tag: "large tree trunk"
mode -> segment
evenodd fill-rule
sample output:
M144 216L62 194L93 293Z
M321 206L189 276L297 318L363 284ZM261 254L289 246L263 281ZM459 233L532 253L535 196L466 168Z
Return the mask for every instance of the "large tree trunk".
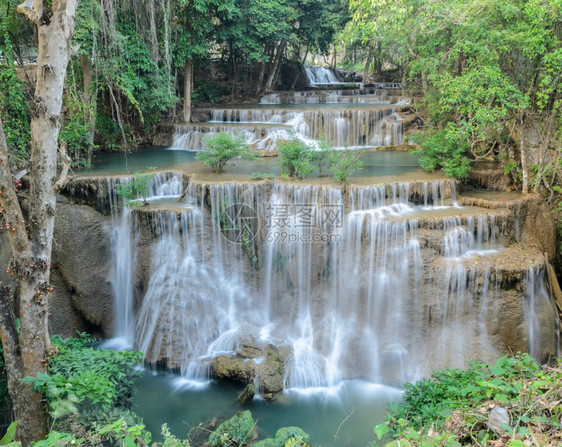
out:
M41 396L22 383L21 378L47 372L46 360L50 346L47 321L51 252L57 189L62 185L57 179L57 158L63 88L69 59L72 53L71 41L73 33L77 0L52 0L51 7L47 9L46 2L27 0L16 9L37 27L38 46L37 75L31 121L31 145L29 215L26 223L17 199L7 161L8 149L1 126L0 128L0 204L5 210L5 217L13 229L9 234L13 257L10 268L18 283L16 292L19 303L20 328L18 333L15 329L15 311L10 298L3 286L0 291L0 333L4 349L10 396L14 406L15 418L19 421L17 436L24 446L43 438L47 431L47 418ZM65 148L65 144L61 144L61 151Z
M522 178L522 194L528 194L530 181L529 174L530 167L538 162L541 149L540 126L540 122L537 118L525 113L521 116L520 135L520 147Z
M282 58L287 44L284 40L279 43L272 68L272 69L268 78L265 89L266 93L272 91L274 83L279 72Z
M184 96L183 119L184 122L191 122L191 97L193 81L193 66L192 59L188 57L185 62L184 67Z
M366 84L368 83L369 71L373 56L374 52L374 51L371 45L369 47L364 67L363 76L362 82Z
M261 62L261 66L259 75L256 84L256 94L259 94L262 90L262 88L263 80L265 76L266 64L265 62Z

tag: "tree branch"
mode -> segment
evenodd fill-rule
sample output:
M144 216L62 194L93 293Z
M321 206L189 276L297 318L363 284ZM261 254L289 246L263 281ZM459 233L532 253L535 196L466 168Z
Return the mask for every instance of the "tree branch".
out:
M0 121L0 206L4 211L4 218L12 249L14 256L29 258L31 255L28 238L22 211L17 197L13 182L13 178L10 171L8 157L8 148L1 120Z
M62 164L62 168L58 179L54 185L54 190L57 192L64 188L69 181L68 174L69 169L71 164L71 159L67 152L67 144L65 140L61 140L59 147L59 154Z
M31 22L38 25L39 22L38 17L34 9L34 4L33 0L26 0L16 7L16 11L21 14L25 16Z
M0 335L5 355L9 352L7 356L16 355L19 349L18 337L15 314L14 313L9 291L1 281L0 283Z

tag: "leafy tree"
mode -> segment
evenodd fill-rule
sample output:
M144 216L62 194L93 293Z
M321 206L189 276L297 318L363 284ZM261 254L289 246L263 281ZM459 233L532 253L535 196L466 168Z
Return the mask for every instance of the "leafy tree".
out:
M277 147L281 157L281 175L283 176L301 179L308 177L314 170L315 153L313 149L295 136L294 136L288 140L281 141Z
M178 20L174 31L173 48L173 54L174 66L183 70L183 98L184 98L182 119L186 122L191 121L191 96L193 89L193 74L194 60L201 59L206 59L207 51L212 45L212 38L217 21L216 16L220 13L228 17L233 7L233 0L178 0L175 4L174 15Z
M30 132L28 110L25 94L25 86L17 76L14 62L10 23L13 19L7 11L14 15L15 6L5 2L0 2L0 40L3 50L0 54L4 60L0 62L0 83L3 87L0 93L0 110L2 114L3 123L6 140L12 155L11 163L20 167L29 156L29 148Z
M357 150L347 150L343 151L334 151L329 155L330 169L333 173L334 179L344 185L348 185L349 179L355 172L363 167L363 163L360 159L364 152Z
M224 132L220 132L215 136L209 136L204 140L205 149L197 153L196 159L210 167L213 172L218 173L223 172L226 163L232 159L239 157L247 159L257 159L255 153L246 144L244 136L240 134L236 135Z
M432 128L443 131L440 135L449 143L447 147L466 147L463 157L481 158L497 154L503 159L520 163L522 175L522 189L525 194L534 183L535 191L542 185L549 186L560 177L559 153L561 122L562 26L561 2L554 0L493 0L488 2L451 0L440 2L417 0L413 2L380 0L373 1L352 0L351 5L356 39L378 39L382 42L397 41L400 57L405 63L406 79L426 93L425 103ZM452 158L457 158L459 170L467 162L451 152Z

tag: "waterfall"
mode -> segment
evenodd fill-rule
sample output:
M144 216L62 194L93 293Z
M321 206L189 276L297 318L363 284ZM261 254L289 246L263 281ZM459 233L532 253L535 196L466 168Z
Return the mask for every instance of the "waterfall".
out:
M251 123L283 124L285 132L282 138L288 138L290 128L303 138L316 141L325 138L337 147L368 147L403 144L403 136L401 120L394 108L389 106L380 108L341 110L312 110L246 109L214 109L211 113L212 123L239 123L245 126ZM177 129L173 147L195 147L196 143L192 142L187 143L180 140L190 134ZM283 127L264 128L265 133L262 138L271 138L273 133ZM247 139L248 143L255 145L256 141L251 140L256 138L255 129ZM190 126L190 132L200 132L199 126ZM214 126L209 128L209 132L216 131Z
M493 264L510 238L501 219L489 210L472 215L456 204L455 182L437 181L350 187L346 192L339 188L278 182L209 184L190 183L185 197L176 210L154 208L142 211L144 225L135 220L135 212L125 212L116 224L121 258L127 258L133 267L136 260L125 251L142 238L135 230L142 224L153 240L144 250L144 260L149 255L150 265L145 267L145 293L136 315L135 347L145 352L147 363L163 364L192 380L203 381L209 379L211 364L218 358L240 358L242 352L265 351L270 345L283 350L284 389L321 389L338 386L342 380L357 378L397 384L418 379L436 366L461 366L476 353L486 359L497 357L502 351L496 335L503 323L499 315L504 294L500 270ZM519 297L525 308L530 350L539 353L543 327L553 310L543 310L548 297L541 274L531 268L521 283L527 295ZM131 270L114 255L123 289L132 288ZM265 362L263 354L242 360L256 366ZM249 379L261 386L258 368ZM116 290L116 297L128 296ZM175 177L168 177L168 188Z
M133 229L139 226L133 224L134 220L131 211L125 207L119 215L112 214L113 224L113 230L111 240L111 251L112 262L111 281L114 297L114 323L113 340L111 345L119 349L132 349L135 337L135 322L133 310L134 294L133 277L136 264L136 248L138 244L139 233Z
M319 66L305 66L305 71L310 85L314 86L319 85L326 85L343 84L336 77L333 71L329 69Z
M536 270L533 266L529 266L526 275L526 287L525 316L528 329L528 335L529 353L540 362L544 357L544 351L541 338L541 327L546 323L546 319L550 319L555 312L544 279L544 269Z
M113 338L107 342L106 346L118 349L130 349L134 346L135 336L134 287L134 277L137 264L137 249L140 237L138 217L127 206L119 207L115 184L131 182L132 177L107 178L106 185L112 222L110 279L114 297L114 311ZM153 173L149 181L147 195L151 198L160 198L177 197L183 192L183 174L173 171ZM102 191L101 184L98 188Z

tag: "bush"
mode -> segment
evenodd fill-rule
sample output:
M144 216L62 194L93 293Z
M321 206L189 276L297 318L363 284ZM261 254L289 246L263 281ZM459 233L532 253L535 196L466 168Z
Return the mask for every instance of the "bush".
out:
M528 354L521 354L515 357L502 357L492 366L481 363L472 363L467 370L453 369L440 370L433 373L430 380L425 379L413 384L405 384L403 402L391 406L387 421L373 428L378 440L393 438L397 440L388 445L397 445L397 441L404 445L487 445L495 439L503 445L508 441L510 446L534 445L562 445L562 432L560 400L562 396L562 366L541 368ZM511 418L509 430L505 431L492 428L488 423L491 409L503 406Z
M277 431L275 438L267 438L253 445L253 447L310 447L310 442L309 435L300 428L298 427L284 427Z
M247 445L253 437L254 422L250 411L246 410L237 413L236 415L219 425L215 431L210 435L208 443L210 447L239 447Z
M23 380L32 385L33 389L43 394L47 399L48 412L54 420L90 407L95 408L107 413L116 407L131 408L132 402L134 380L139 374L134 368L142 362L142 353L125 351L118 352L104 349L95 349L89 346L93 339L83 333L79 339L62 339L56 335L52 339L52 348L49 360L49 374L39 374L37 378L27 377Z
M258 158L252 150L246 144L244 136L239 134L235 135L224 132L220 132L215 136L208 136L204 141L206 148L198 153L195 158L211 168L214 173L221 173L228 161L234 158L241 157L247 159L256 159Z
M319 149L314 154L313 161L318 171L319 177L325 177L329 175L331 164L335 156L335 151L332 147L327 141L323 140L319 145Z
M418 158L418 162L423 169L433 171L439 169L443 170L447 176L458 179L463 179L467 178L470 171L470 162L467 155L470 146L457 140L445 129L424 135L418 135L412 138L421 147L410 152Z
M315 169L314 163L315 159L315 154L312 148L295 136L292 136L289 140L281 141L278 146L278 149L281 156L281 176L296 178L301 179L308 177Z
M330 163L330 169L333 173L334 179L338 182L345 185L349 182L349 179L355 172L363 167L363 162L359 159L363 156L363 151L351 150L347 150L343 151L332 151L329 157Z
M147 199L150 180L155 176L151 174L142 174L138 172L133 174L133 178L128 183L120 183L115 185L117 196L121 198L125 206L141 206L139 199L142 199L142 204L147 204Z

